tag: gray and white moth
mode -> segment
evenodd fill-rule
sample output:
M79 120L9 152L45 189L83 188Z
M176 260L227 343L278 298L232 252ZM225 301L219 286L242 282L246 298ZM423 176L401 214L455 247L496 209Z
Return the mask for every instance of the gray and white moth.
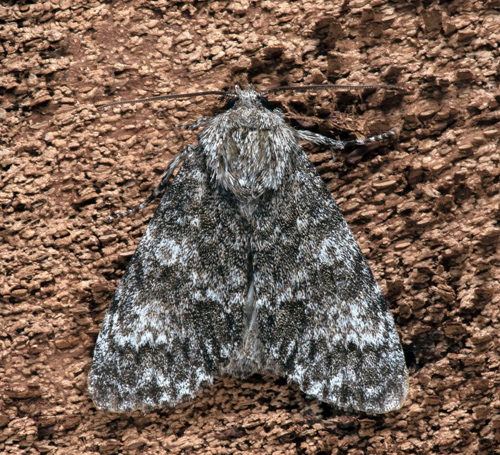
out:
M226 372L243 378L257 371L284 377L308 395L346 410L382 413L401 408L407 393L407 367L391 313L364 257L328 189L298 143L305 141L339 150L348 144L289 126L280 110L271 110L264 96L289 87L258 93L251 85L245 90L236 86L229 98L228 109L220 115L202 118L187 128L203 127L196 146L188 146L168 167L154 195L165 193L118 287L99 334L88 379L90 393L98 408L117 412L173 406L189 399ZM393 132L351 143L360 144L390 136ZM170 177L183 160L181 168L170 184Z

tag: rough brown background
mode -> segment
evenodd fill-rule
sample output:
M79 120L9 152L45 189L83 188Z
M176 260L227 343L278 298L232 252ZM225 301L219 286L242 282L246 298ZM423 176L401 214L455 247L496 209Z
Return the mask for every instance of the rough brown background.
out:
M499 238L500 232L499 160L500 114L499 73L500 1L274 1L87 1L53 0L42 2L2 2L0 9L1 95L1 205L0 452L8 454L402 454L494 454L500 444ZM213 98L176 101L157 105L95 111L94 102L209 89L221 90L253 82L261 90L283 84L327 83L400 83L408 92L369 91L349 93L287 94L271 98L282 103L294 125L342 138L360 137L403 126L399 140L358 151L355 165L341 153L332 161L326 150L308 150L346 217L388 299L408 356L411 390L402 410L378 417L338 412L307 397L278 379L256 376L244 382L226 377L191 403L176 409L149 414L115 415L96 410L86 390L86 377L99 328L115 288L155 207L108 225L107 217L144 201L173 155L197 136L173 127L211 113L222 104Z

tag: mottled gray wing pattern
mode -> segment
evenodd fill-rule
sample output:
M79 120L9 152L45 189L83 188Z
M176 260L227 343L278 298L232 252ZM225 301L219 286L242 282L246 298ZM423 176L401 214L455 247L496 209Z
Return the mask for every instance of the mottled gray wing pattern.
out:
M257 341L256 351L260 353L259 364L269 371L282 376L295 383L306 393L344 409L363 410L369 413L383 413L401 407L407 392L407 375L403 353L392 316L364 257L337 206L319 175L302 150L296 150L296 166L270 203L262 204L254 214L255 219L252 239Z
M209 384L221 373L240 346L244 330L244 306L247 290L247 239L231 198L221 197L214 185L210 185L199 147L185 162L160 203L117 290L113 301L106 315L97 343L89 376L89 391L99 408L114 411L121 411L171 406L194 396L202 385Z

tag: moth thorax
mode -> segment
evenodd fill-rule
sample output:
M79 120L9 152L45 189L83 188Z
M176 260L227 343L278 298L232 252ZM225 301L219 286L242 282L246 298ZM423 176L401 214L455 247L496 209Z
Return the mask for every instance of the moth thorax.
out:
M241 200L246 202L260 198L265 193L269 191L276 191L280 186L289 164L290 154L287 146L278 138L281 134L272 129L249 128L245 126L236 126L227 131L223 140L208 158L207 163L212 172L212 176L218 184Z

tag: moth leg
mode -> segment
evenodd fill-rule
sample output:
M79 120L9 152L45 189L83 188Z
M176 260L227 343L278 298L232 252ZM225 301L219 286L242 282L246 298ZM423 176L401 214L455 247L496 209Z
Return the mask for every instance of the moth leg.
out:
M318 145L327 147L331 149L343 149L345 146L345 142L332 139L317 133L312 132L305 130L296 130L298 139Z
M192 130L202 126L204 126L214 117L207 116L199 119L192 123L185 125L176 124L175 127L177 127L186 130Z
M401 129L400 127L395 127L389 131L381 134L362 139L356 140L352 140L343 142L344 146L360 146L365 145L369 143L379 141L396 135Z
M180 162L186 158L190 154L195 150L195 146L189 145L172 160L163 174L160 183L146 200L137 206L124 212L114 215L110 216L109 220L112 220L126 216L138 212L144 208L155 199L160 195L163 194L175 169L179 166Z
M361 146L373 142L379 141L395 135L402 128L396 127L385 133L362 139L344 141L340 141L329 138L320 134L311 132L306 130L297 130L297 134L299 139L318 145L327 147L331 149L343 149L350 146Z

